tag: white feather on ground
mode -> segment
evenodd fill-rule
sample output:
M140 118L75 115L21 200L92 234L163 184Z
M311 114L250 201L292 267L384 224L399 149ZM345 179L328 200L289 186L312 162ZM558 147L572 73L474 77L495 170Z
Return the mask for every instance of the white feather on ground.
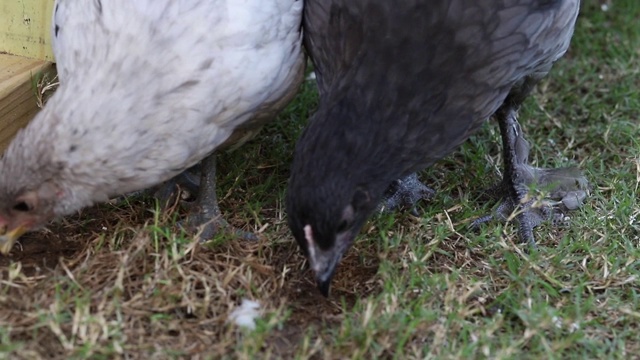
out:
M259 302L247 299L243 299L241 305L235 308L229 316L229 322L234 322L237 326L247 328L252 330L255 329L255 320L259 317L260 313L260 306Z

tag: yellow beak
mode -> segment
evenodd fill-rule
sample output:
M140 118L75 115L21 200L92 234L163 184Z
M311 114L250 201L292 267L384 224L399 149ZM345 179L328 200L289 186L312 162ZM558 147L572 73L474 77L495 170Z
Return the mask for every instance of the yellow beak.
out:
M25 226L21 225L0 236L0 252L4 255L8 254L17 240L21 236L29 229Z

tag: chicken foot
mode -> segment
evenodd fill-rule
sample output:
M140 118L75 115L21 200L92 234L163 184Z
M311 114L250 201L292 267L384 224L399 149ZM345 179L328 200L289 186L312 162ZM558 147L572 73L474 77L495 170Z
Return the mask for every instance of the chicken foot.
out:
M398 209L411 209L411 213L416 216L419 216L418 212L415 207L420 200L429 200L435 195L435 191L422 183L418 178L417 173L414 173L402 179L395 180L386 191L383 199L379 206L379 212L389 212Z
M503 145L504 169L503 181L491 191L498 197L503 198L494 214L481 217L472 222L472 228L477 228L482 224L496 218L503 221L508 221L514 215L518 223L520 240L535 247L535 238L533 234L533 228L545 221L551 219L556 223L563 220L565 211L578 209L588 194L588 182L579 169L572 167L550 169L533 167L528 164L529 144L525 138L517 119L517 108L505 105L496 114L500 127ZM545 199L539 201L530 195L528 188L533 185L541 189L550 189Z
M255 234L237 229L230 225L223 217L219 208L216 190L216 155L212 154L203 159L201 163L185 171L154 189L154 195L165 209L174 204L179 193L178 188L186 190L191 197L195 196L195 200L189 203L187 218L177 224L190 233L198 234L202 241L210 240L220 233L228 234L246 240L258 240Z

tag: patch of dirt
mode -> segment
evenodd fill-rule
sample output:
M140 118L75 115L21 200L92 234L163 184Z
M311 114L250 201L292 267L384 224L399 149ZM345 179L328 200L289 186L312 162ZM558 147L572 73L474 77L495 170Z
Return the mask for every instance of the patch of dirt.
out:
M28 233L22 236L14 246L11 252L7 256L0 255L0 269L4 270L12 263L20 262L25 276L34 276L45 272L49 272L57 267L61 258L71 260L85 249L92 238L111 234L120 221L125 219L132 225L143 225L142 216L152 217L150 212L144 210L144 206L133 212L131 206L122 206L121 200L115 200L110 203L101 205L83 210L80 214L62 219L49 225L45 229Z
M283 326L273 328L266 340L270 351L278 358L292 356L305 336L310 333L320 336L323 329L340 326L344 315L357 301L379 291L377 276L379 258L371 247L355 245L341 263L334 280L330 298L324 298L317 289L312 274L283 221L272 225L276 229L258 242L232 240L205 246L195 241L178 247L165 236L173 236L168 213L160 224L153 224L152 204L140 199L116 201L89 209L51 225L45 230L27 234L7 257L0 257L0 280L9 286L0 285L0 326L11 328L10 340L23 343L22 352L48 358L70 358L86 347L93 349L112 349L117 342L121 348L119 354L135 358L162 357L168 350L189 357L203 352L215 357L237 351L238 327L227 324L230 312L245 298L258 300L266 312L286 311L289 315ZM21 276L9 278L8 269L12 262L21 262ZM101 329L113 328L104 334ZM102 318L100 325L92 324Z
M83 245L77 241L59 236L56 234L35 232L27 234L21 238L19 243L15 246L13 251L7 256L0 255L0 269L6 269L12 263L21 262L23 271L26 276L34 276L41 275L46 270L51 271L57 266L60 258L71 258L79 252Z
M275 273L282 273L288 270L290 275L274 295L278 298L283 299L290 314L283 327L272 332L268 339L270 348L275 352L276 358L288 358L293 357L301 342L308 333L314 334L313 341L321 336L325 329L340 326L345 312L349 312L358 299L362 299L380 291L376 276L380 260L378 254L372 253L370 249L360 249L357 242L341 262L332 283L331 292L328 298L323 296L316 287L312 271L308 267L296 244L293 240L289 243L277 246L275 252L278 256L272 260Z

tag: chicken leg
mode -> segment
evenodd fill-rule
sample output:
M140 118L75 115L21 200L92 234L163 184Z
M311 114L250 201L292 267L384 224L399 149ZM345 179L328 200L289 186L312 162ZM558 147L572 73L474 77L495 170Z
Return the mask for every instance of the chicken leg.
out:
M201 240L205 241L211 239L216 235L222 232L247 240L258 240L255 234L236 229L229 224L223 217L218 206L218 201L216 193L216 154L209 154L201 163L199 188L197 194L195 202L190 209L188 216L180 225L190 232L195 234L199 234Z
M502 202L498 207L495 215L490 215L479 218L472 223L472 227L477 227L481 224L497 217L501 220L507 220L514 212L519 228L519 234L521 241L535 247L535 239L532 229L547 219L559 220L564 218L563 211L579 208L587 195L588 182L579 170L574 167L551 169L533 167L528 164L529 145L517 120L517 107L508 102L495 113L500 127L503 145L504 169L503 182L494 189L495 193L504 194ZM529 194L529 187L532 185L543 188L550 188L547 199L541 202L536 202Z
M202 241L210 240L219 233L223 232L247 240L257 240L256 234L233 228L223 217L219 208L216 192L216 155L212 154L203 159L201 163L185 171L154 189L153 194L165 209L174 204L179 193L177 187L183 188L196 198L189 203L187 218L178 225L193 234L199 234Z
M185 198L191 198L196 196L199 193L200 179L199 171L194 171L195 166L188 169L171 179L155 187L150 189L150 195L157 199L159 202L161 207L166 210L172 206L176 201L180 193L179 189L186 191L189 195Z

